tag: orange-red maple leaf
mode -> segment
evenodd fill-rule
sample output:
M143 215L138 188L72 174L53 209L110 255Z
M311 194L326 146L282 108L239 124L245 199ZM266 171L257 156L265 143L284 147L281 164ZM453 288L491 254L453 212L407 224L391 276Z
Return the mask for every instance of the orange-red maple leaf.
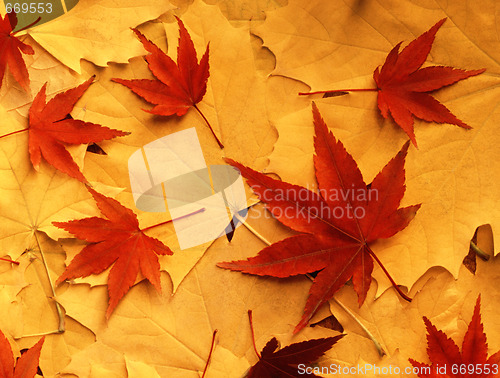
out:
M415 215L420 205L398 208L405 191L404 162L409 143L405 144L399 153L383 168L370 185L366 185L356 162L329 130L320 115L317 107L313 104L315 135L314 140L315 150L314 162L319 194L306 188L273 179L229 159L229 163L240 170L250 186L276 218L285 225L302 234L275 243L259 252L257 256L245 260L219 263L220 267L252 274L282 277L309 273L321 270L315 278L310 290L303 317L295 329L296 333L305 326L321 305L327 301L351 278L360 303L363 303L370 285L374 259L378 262L397 290L398 288L368 244L380 238L388 238L405 228Z
M429 30L413 41L399 53L400 42L393 48L387 57L383 66L375 70L373 76L378 88L378 106L384 118L388 118L389 112L397 124L405 131L416 147L416 141L414 131L414 117L430 122L454 124L467 129L472 128L455 116L442 104L428 93L472 76L478 75L486 70L482 69L469 71L443 66L434 66L421 68L429 53L437 31L447 19L442 19Z
M24 90L29 91L29 75L24 61L20 52L30 55L34 55L34 51L32 47L22 42L13 35L12 31L16 26L18 21L15 13L8 13L3 18L0 14L0 86L1 86L7 65L14 78L21 86Z
M5 335L0 330L0 377L5 378L30 378L34 377L37 371L41 349L44 342L45 337L43 337L32 347L27 351L21 355L16 364L15 363L11 347Z
M157 46L136 29L132 29L149 53L145 58L151 71L156 78L155 80L143 79L128 80L116 78L111 80L124 85L149 102L155 105L151 110L144 111L154 114L166 116L175 115L182 116L193 106L203 118L212 132L220 147L223 148L222 144L217 137L208 121L196 105L201 101L206 92L209 75L209 45L198 64L196 51L190 35L181 20L177 18L179 29L179 43L177 51L177 64Z
M209 45L199 63L194 45L189 34L181 20L177 18L180 31L177 53L177 64L157 46L146 38L138 29L132 29L138 37L144 47L149 53L145 58L152 73L158 79L152 80L127 80L116 78L112 80L126 86L149 102L156 105L152 109L147 111L154 114L169 116L175 114L182 116L193 106L200 102L205 94L209 75Z
M53 222L54 225L71 233L77 237L90 243L74 258L57 281L57 285L67 279L88 276L92 274L99 274L112 265L108 279L109 304L105 316L109 317L121 299L135 282L139 271L160 293L160 266L157 255L171 255L172 251L160 241L144 234L144 230L140 229L137 217L131 210L123 206L116 200L103 195L90 188L89 189L101 212L107 219L96 217L87 218L65 222Z
M458 345L443 332L439 330L425 317L423 318L427 329L427 353L430 359L431 365L423 363L410 359L411 364L419 370L418 376L422 378L440 377L459 378L473 377L478 378L495 377L500 376L500 350L488 358L488 346L486 337L481 320L480 307L480 295L477 299L472 318L462 344L462 352L460 352Z
M29 111L29 152L31 161L35 169L38 169L42 155L46 161L57 169L83 182L87 181L63 144L81 144L94 143L120 136L128 135L129 133L78 120L72 119L69 115L74 106L93 81L94 76L77 87L58 94L46 104L46 83L41 89L35 98Z
M442 104L428 93L470 77L483 73L486 69L472 70L465 70L444 66L433 66L421 68L430 51L438 30L447 18L441 20L427 31L414 40L400 52L401 41L389 53L382 67L377 67L372 75L378 88L372 89L353 89L300 93L301 95L323 93L327 96L334 93L354 91L378 91L378 106L384 118L389 118L389 113L396 123L407 133L413 144L417 146L416 138L414 132L414 117L418 118L428 122L445 123L454 124L467 129L472 128L456 117Z

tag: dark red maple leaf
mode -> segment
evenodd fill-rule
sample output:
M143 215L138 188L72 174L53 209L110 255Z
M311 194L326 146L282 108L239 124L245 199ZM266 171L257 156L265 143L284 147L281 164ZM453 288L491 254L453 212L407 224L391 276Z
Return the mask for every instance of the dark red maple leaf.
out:
M41 89L35 98L29 111L29 152L31 161L35 169L38 169L42 155L46 161L57 169L83 182L87 181L63 144L79 144L96 143L119 136L129 135L129 133L74 119L68 116L77 102L93 81L94 77L91 78L77 87L58 94L46 104L46 83Z
M180 30L177 54L177 64L157 46L149 40L137 29L132 29L149 53L145 58L152 73L157 79L152 80L144 79L127 80L116 78L111 80L124 85L149 102L155 105L151 110L144 110L150 113L165 116L175 115L182 116L192 107L196 109L208 125L220 148L224 147L216 135L207 119L201 112L197 105L202 99L206 92L209 75L209 48L208 44L204 54L199 63L192 39L181 20L176 16Z
M456 117L442 104L428 93L470 77L483 73L486 69L472 70L466 70L443 66L434 66L421 68L429 53L438 30L446 20L446 18L436 23L432 28L413 41L399 53L401 41L389 53L383 66L375 69L373 76L378 88L372 89L354 89L300 93L302 95L323 93L327 96L336 93L354 91L378 91L378 106L384 118L388 119L390 113L394 120L407 134L415 146L417 146L414 130L414 117L418 118L428 122L445 123L454 124L467 129L472 128Z
M19 40L15 35L18 31L13 33L18 21L16 14L12 12L5 15L5 17L0 16L0 86L1 86L7 65L14 78L21 86L24 90L29 91L29 75L24 61L22 57L21 52L28 55L33 55L34 51L32 47ZM34 24L30 24L26 28L31 26Z
M405 228L413 218L420 205L398 208L405 191L404 162L409 143L405 144L399 153L386 165L369 186L366 185L357 164L345 149L341 142L336 140L321 117L317 108L313 102L315 134L314 140L315 150L314 162L319 194L303 187L273 179L229 159L228 163L238 168L254 191L278 220L285 225L302 234L277 242L259 252L257 256L244 260L219 263L220 267L262 276L287 277L321 270L315 278L310 290L303 317L295 329L296 333L305 326L321 305L327 302L350 278L358 295L359 305L363 303L370 285L374 259L379 264L400 294L409 300L399 289L368 244L380 238L388 238Z
M172 251L160 241L144 234L145 229L140 229L137 217L131 210L123 206L116 200L103 195L90 188L88 188L95 200L99 209L106 218L93 217L65 222L53 222L54 225L71 233L77 237L90 243L73 259L61 276L57 279L57 284L69 279L88 276L92 274L99 274L112 265L108 280L109 303L106 316L109 317L122 297L126 294L135 281L139 272L160 292L160 266L157 255L171 255Z
M250 321L254 350L260 360L252 366L248 372L247 378L279 378L302 377L319 377L312 372L308 370L310 364L317 360L345 335L340 335L333 337L309 340L292 344L280 349L278 341L275 337L269 340L259 354L256 348L252 320L252 313L250 309L248 312Z
M488 346L486 337L481 320L480 307L480 294L477 299L472 318L462 344L462 352L460 352L458 345L443 332L439 330L430 322L428 318L423 317L427 331L427 353L432 365L418 362L412 359L408 359L414 367L418 367L420 372L418 376L423 378L438 377L463 378L470 377L483 378L500 376L500 350L488 358Z
M45 337L43 337L32 347L26 352L21 355L16 364L15 363L11 347L5 335L0 330L0 377L5 378L30 378L34 377L37 371L41 349L44 342Z

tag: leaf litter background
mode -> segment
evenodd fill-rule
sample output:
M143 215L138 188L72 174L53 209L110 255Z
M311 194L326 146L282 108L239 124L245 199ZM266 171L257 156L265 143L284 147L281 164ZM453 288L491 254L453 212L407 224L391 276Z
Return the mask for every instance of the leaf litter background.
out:
M127 173L128 156L141 146L160 137L195 125L208 164L220 164L225 156L298 185L314 186L311 98L298 98L298 91L372 87L372 72L396 43L413 39L443 17L449 17L436 37L427 63L470 69L487 68L485 73L436 92L435 96L473 130L416 121L415 130L420 149L410 148L406 163L406 193L401 206L422 202L421 210L406 229L389 239L372 246L398 284L406 286L414 301L402 302L378 268L366 301L360 309L352 287L347 286L334 296L356 315L380 342L387 355L381 358L364 332L333 300L316 315L316 322L334 313L347 334L319 361L320 367L335 363L348 366L366 362L384 366L409 366L408 358L427 362L424 316L460 344L470 319L478 292L482 295L481 312L490 354L500 349L500 322L496 310L500 305L500 258L493 257L500 227L499 134L494 130L500 120L500 48L498 4L492 0L477 5L464 1L290 1L222 1L122 2L82 0L69 14L29 30L23 40L35 48L34 56L24 56L31 78L31 94L25 93L7 72L0 91L1 134L23 128L32 99L46 81L48 97L80 84L94 74L98 77L71 113L76 118L129 132L133 134L99 144L107 155L85 153L85 146L71 149L85 176L107 194L134 210ZM160 257L162 269L162 295L140 278L106 322L108 272L60 285L55 293L65 312L66 333L46 336L39 363L45 376L118 377L199 377L205 366L214 329L219 330L207 377L240 377L257 359L252 348L247 309L253 309L257 348L261 348L274 335L283 345L312 338L335 336L339 332L323 327L308 327L292 338L293 329L300 319L311 281L304 277L279 279L250 276L217 268L215 263L255 256L265 245L244 227L238 228L231 244L225 238L185 251L179 251L172 225L148 231L175 251L173 256ZM57 330L58 320L55 304L38 250L43 248L53 282L84 245L50 223L100 214L83 185L43 164L38 174L31 167L27 151L27 135L19 134L0 141L0 206L2 255L20 261L19 267L0 261L0 326L18 356L20 349L31 347L40 338L21 336ZM143 59L144 51L129 27L136 27L174 58L179 30L172 14L180 16L190 33L199 56L210 41L210 75L207 94L199 104L226 147L221 153L202 119L193 110L181 118L154 117L140 110L151 106L109 78L151 78ZM328 125L355 158L366 181L370 181L407 139L404 133L377 113L376 94L367 92L329 98L313 97ZM477 241L492 257L488 262L478 259L475 275L461 265L477 226L489 223ZM268 217L247 221L271 242L285 239L291 232ZM136 210L142 228L170 219L168 214L148 214ZM260 203L250 209L250 214L266 214Z

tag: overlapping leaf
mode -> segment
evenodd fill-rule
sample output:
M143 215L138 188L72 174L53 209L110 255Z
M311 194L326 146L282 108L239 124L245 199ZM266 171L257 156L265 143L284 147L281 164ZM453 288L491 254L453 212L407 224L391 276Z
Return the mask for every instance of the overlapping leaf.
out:
M454 124L467 129L472 128L455 116L442 104L428 93L470 77L483 73L484 69L467 71L450 67L436 66L421 68L429 53L436 34L438 30L447 19L442 19L429 30L420 36L399 52L401 42L396 45L388 55L382 67L377 67L372 75L377 87L376 89L355 89L351 91L369 91L376 90L378 94L378 106L384 118L389 118L390 113L394 120L407 134L415 146L417 145L413 125L415 116L428 122L447 123ZM340 92L347 92L352 90L344 90L324 91L301 94L325 93L325 96Z
M429 30L413 41L399 53L401 43L397 44L388 55L384 64L381 68L377 67L374 72L373 77L377 85L378 95L378 106L384 118L388 118L390 113L395 122L406 132L414 144L417 145L413 128L415 117L431 122L454 124L467 129L472 128L456 117L442 104L428 93L472 76L484 73L484 69L466 71L450 67L436 66L421 68L429 53L436 33L446 19L442 19Z
M307 367L318 359L338 341L343 335L320 339L314 339L292 344L280 349L279 348L278 340L274 337L268 341L262 350L257 363L251 367L248 373L248 378L252 378L271 377L276 378L299 377L318 377L315 373L299 370L299 364L303 367Z
M321 271L316 277L310 290L303 317L294 332L305 327L318 308L327 301L351 278L359 299L359 305L363 303L370 285L374 259L380 263L368 244L380 238L388 238L405 228L415 215L420 205L398 208L405 191L404 161L408 147L408 142L400 151L382 170L370 185L366 185L354 159L347 152L341 142L336 140L321 117L317 108L313 105L315 133L315 150L314 163L320 194L301 187L273 179L233 161L227 161L238 168L249 184L278 220L292 229L304 233L284 240L262 250L257 256L246 260L220 263L220 267L252 274L282 277Z
M73 144L95 143L119 136L127 135L129 133L118 130L112 129L95 124L67 118L76 103L93 81L94 76L79 86L59 94L46 103L46 86L45 84L35 98L29 112L29 151L32 164L38 170L42 155L46 161L57 169L83 182L87 181L62 143Z
M34 51L32 47L21 41L11 32L17 26L17 17L15 13L8 13L3 18L0 14L0 86L1 86L7 66L17 82L20 84L25 91L29 91L29 75L24 61L20 52L30 55L34 55Z
M143 0L139 3L134 0L122 0L118 3L114 0L82 0L67 13L50 22L44 24L29 31L30 36L47 51L62 63L77 73L81 73L81 60L84 59L102 67L110 62L127 63L129 59L141 55L142 47L130 32L130 27L135 27L148 21L153 20L174 7L169 1Z
M147 101L156 105L148 112L155 114L167 116L175 114L182 117L192 106L196 109L206 122L220 147L224 148L205 116L201 112L197 105L206 93L209 74L209 49L208 45L203 56L198 63L193 41L181 20L177 17L180 33L177 55L177 64L159 48L136 29L133 30L149 54L145 57L151 71L157 79L153 80L143 79L126 80L122 79L112 79L118 83L123 84Z
M109 304L106 314L108 319L120 300L128 291L135 281L139 272L159 291L161 290L160 283L160 266L157 255L169 255L173 252L160 241L146 235L139 227L137 217L132 211L113 199L105 196L90 188L88 188L102 213L107 219L95 217L65 222L56 222L53 224L73 234L78 238L90 242L72 261L57 281L59 283L67 279L86 276L101 273L113 264L108 280Z
M412 359L410 361L414 367L418 367L420 373L417 375L422 378L442 377L463 378L461 377L473 376L478 378L495 377L499 375L500 371L500 350L488 358L488 348L487 339L483 329L483 325L481 321L480 306L480 295L477 299L472 319L468 326L462 345L461 353L456 343L443 332L439 330L432 324L428 318L424 317L424 322L427 329L427 352L432 365L418 362Z
M149 113L168 116L174 114L182 116L192 107L201 101L206 92L207 82L209 75L209 46L198 64L194 45L182 21L177 19L180 31L179 43L177 54L177 64L157 46L149 40L137 29L132 29L149 53L145 58L151 71L157 79L153 80L140 79L134 80L114 79L112 80L126 86L149 102L156 105Z
M45 338L43 337L32 347L22 355L15 364L11 347L7 339L0 330L0 376L3 378L32 378L37 374L38 362L42 346L44 342Z

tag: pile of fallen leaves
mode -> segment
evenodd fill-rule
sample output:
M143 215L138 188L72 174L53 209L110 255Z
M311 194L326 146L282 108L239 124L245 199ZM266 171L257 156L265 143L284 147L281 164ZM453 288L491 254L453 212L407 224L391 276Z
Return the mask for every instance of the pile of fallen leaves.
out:
M285 377L344 376L500 377L500 322L495 310L500 306L500 261L493 248L500 229L500 155L498 147L500 51L493 0L474 8L464 1L438 1L430 7L407 1L387 5L374 1L206 1L159 1L69 0L42 4L2 2L0 24L0 371L1 377L66 376L91 377ZM246 211L230 209L226 232L220 238L182 250L171 213L140 211L129 173L128 159L153 141L195 127L206 166L230 165L245 179ZM207 210L203 208L182 216L186 221ZM151 184L156 179L145 161Z

